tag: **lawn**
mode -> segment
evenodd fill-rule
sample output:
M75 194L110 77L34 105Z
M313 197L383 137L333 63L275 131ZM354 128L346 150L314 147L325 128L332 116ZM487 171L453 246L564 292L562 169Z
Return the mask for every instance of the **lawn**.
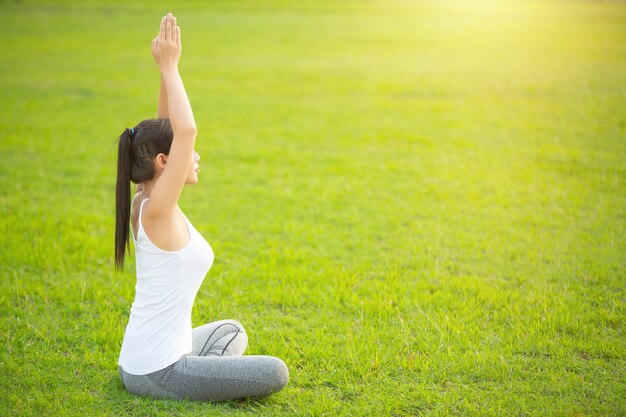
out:
M180 1L163 8L158 2L54 1L0 1L0 348L0 416L279 416L374 416L626 416L626 3L603 1L211 1ZM290 382L283 391L263 400L213 404L154 400L131 395L121 386L116 363L134 294L134 257L120 274L114 270L116 139L124 129L156 115L160 75L149 50L161 16L170 10L179 18L183 44L180 69L199 129L200 183L185 188L179 206L212 246L216 260L198 294L193 311L194 326L225 318L239 319L249 332L249 354L276 355L290 366Z

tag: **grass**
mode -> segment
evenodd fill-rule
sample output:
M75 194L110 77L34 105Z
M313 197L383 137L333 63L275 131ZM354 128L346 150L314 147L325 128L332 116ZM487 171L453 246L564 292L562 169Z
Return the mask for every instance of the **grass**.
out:
M24 2L0 1L0 96L1 284L0 416L193 416L208 415L597 416L626 415L626 340L624 336L626 259L626 6L622 2L538 1L182 2L166 10L151 2ZM225 318L240 319L250 334L249 353L281 356L290 368L291 382L282 392L263 400L214 404L151 400L126 393L117 374L116 361L134 293L134 259L129 257L125 273L113 272L115 139L124 129L156 114L159 78L148 49L162 13L174 11L182 28L183 50L180 67L200 132L196 147L201 156L200 184L186 189L179 205L215 250L216 260L195 301L193 325Z

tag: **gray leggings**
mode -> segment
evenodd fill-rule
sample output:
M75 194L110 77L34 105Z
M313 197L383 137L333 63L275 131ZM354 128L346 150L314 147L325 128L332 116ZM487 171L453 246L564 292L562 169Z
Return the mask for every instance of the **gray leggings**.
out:
M247 335L240 323L234 320L223 320L204 325L193 329L193 348L191 353L182 357L175 363L161 370L145 375L135 375L127 373L118 365L119 374L125 387L130 393L158 398L177 399L188 399L200 401L221 401L245 398L260 398L279 391L287 384L289 375L288 368L282 360L271 356L242 356L247 346Z

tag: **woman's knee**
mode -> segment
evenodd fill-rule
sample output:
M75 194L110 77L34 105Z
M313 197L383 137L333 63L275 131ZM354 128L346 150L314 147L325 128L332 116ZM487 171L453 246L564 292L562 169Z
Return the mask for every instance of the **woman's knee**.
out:
M276 357L268 356L267 359L267 372L268 376L267 380L270 386L270 393L281 391L287 384L289 380L289 370L287 366L284 361Z
M236 327L237 327L239 332L245 333L245 330L243 326L239 321L233 319L229 319L225 321L235 326Z
M224 340L220 340L223 345L222 356L234 356L243 355L246 349L247 349L248 341L247 333L244 330L234 323L233 323L235 331L225 336L224 335ZM217 344L221 344L219 340Z

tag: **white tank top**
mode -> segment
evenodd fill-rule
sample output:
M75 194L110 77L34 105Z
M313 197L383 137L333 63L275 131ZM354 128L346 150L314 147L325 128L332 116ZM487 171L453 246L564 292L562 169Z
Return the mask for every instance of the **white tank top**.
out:
M186 246L179 251L166 251L159 248L151 242L142 226L141 219L142 209L146 199L140 205L138 221L138 235L136 239L133 232L133 240L135 244L137 283L135 289L135 299L131 308L129 321L125 332L118 363L129 374L144 375L167 367L192 351L192 335L191 312L194 299L205 276L211 267L214 259L212 248L184 215L190 238Z

